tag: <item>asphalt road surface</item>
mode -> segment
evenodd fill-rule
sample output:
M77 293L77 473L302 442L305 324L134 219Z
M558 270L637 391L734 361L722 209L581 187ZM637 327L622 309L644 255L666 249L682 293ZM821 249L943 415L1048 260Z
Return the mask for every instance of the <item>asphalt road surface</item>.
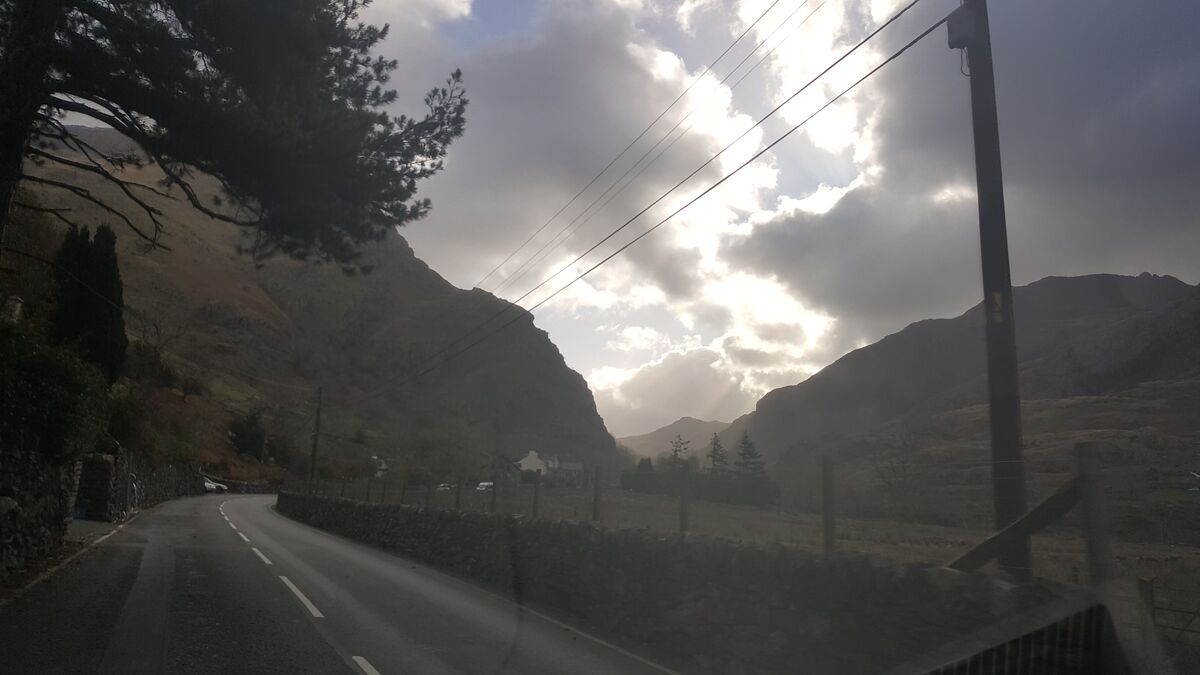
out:
M143 513L126 527L0 609L0 673L351 673L422 675L470 673L571 674L627 673L660 675L667 670L519 606L506 599L403 558L359 545L285 518L273 511L274 496L210 496L172 501Z

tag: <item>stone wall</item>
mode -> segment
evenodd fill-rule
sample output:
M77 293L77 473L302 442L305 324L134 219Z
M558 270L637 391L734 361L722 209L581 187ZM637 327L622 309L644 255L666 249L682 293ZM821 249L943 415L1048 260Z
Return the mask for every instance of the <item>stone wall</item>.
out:
M116 447L112 453L95 453L84 456L76 512L79 517L110 522L120 522L140 509L165 501L183 496L204 494L203 479L195 462L188 462L155 464L137 454Z
M13 572L50 555L61 545L71 515L110 522L120 522L139 510L181 496L203 494L203 480L195 463L154 464L132 453L119 450L113 454L88 454L80 460L59 464L52 463L36 447L22 448L20 442L0 446L0 584Z
M584 524L427 509L413 506L365 504L342 499L281 493L276 508L285 515L346 537L405 555L504 592L520 601L574 618L601 635L629 644L641 644L690 671L735 675L765 672L860 673L883 671L970 633L1016 611L1052 599L1053 591L1045 586L1014 587L991 577L916 566L885 565L861 555L838 555L831 559L780 547L764 547L717 539L665 537L641 530L609 530Z
M0 583L4 582L12 571L25 567L28 563L45 558L58 548L66 531L80 475L78 462L54 464L47 461L45 455L34 448L22 449L16 444L0 448Z

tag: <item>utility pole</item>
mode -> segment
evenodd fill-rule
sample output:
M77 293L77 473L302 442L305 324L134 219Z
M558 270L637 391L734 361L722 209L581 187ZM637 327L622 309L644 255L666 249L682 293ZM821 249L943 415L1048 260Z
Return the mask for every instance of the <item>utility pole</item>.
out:
M321 415L322 407L322 387L318 386L316 393L317 394L310 460L309 475L308 479L309 483L309 491L311 494L315 475L316 463L319 444Z
M966 48L968 58L976 171L982 269L992 452L993 494L996 528L1003 529L1024 514L1027 506L1021 428L1015 328L1007 237L997 110L989 23L986 0L967 0L948 21L950 48ZM1031 570L1030 542L1026 537L998 556L1000 567L1020 580L1029 579Z

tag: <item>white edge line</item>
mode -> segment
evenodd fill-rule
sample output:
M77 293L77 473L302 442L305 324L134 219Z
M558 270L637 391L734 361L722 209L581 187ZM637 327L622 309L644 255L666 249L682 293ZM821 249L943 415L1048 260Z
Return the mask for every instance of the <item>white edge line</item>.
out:
M314 618L324 618L324 616L317 608L302 592L294 583L285 576L278 577L298 598Z
M244 542L249 543L250 543L250 539L246 537L243 533L239 531L237 534L241 537Z
M351 656L352 659L366 675L381 675L381 673L371 665L367 659L361 656Z
M228 523L231 528L236 531L238 529L236 525L230 521Z
M526 612L554 625L569 631L623 656L667 675L683 675L679 672L641 656L546 614L540 612L486 587L467 581L466 584L517 607L519 611ZM277 517L349 543L378 553L380 550L358 542L292 519L271 507L270 511ZM409 562L414 562L407 558L393 554L393 556ZM431 568L435 574L447 575L435 568Z
M82 548L56 564L50 567L22 587L13 590L7 598L0 598L0 609L23 595L32 588L47 579L60 570L71 564L78 558L123 529L141 515L144 511L137 511L125 521L119 524L111 531L86 543ZM156 508L152 505L151 509Z
M266 565L274 565L258 548L252 546L251 549Z
M511 599L500 597L519 607L521 611L534 615L543 620L562 628L618 653L625 657L668 675L682 675L681 673L629 651L607 641L586 632L576 627L572 626L522 604L513 602Z

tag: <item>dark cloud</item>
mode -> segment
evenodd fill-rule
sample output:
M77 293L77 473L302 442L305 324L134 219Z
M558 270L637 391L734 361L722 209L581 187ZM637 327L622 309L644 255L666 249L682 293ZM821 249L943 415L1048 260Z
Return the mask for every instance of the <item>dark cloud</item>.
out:
M1152 7L1113 1L1048 3L1023 0L991 5L1012 265L1015 281L1023 284L1049 274L1153 271L1196 281L1200 247L1200 132L1194 120L1200 101L1200 41L1194 38L1200 11L1195 3L1161 3ZM968 82L959 72L958 55L948 50L940 31L873 79L864 108L874 108L878 159L885 173L871 186L852 191L828 214L784 216L759 227L747 240L732 239L727 253L738 266L773 275L787 283L804 300L838 318L837 339L843 348L899 329L916 319L954 314L977 301L979 294L977 218L974 199L937 204L928 197L946 185L974 185ZM881 51L893 48L907 35L896 31Z
M726 355L736 367L747 368L760 368L772 364L778 357L766 351L741 346L740 341L735 336L724 341L723 346Z
M646 365L615 389L594 390L598 408L605 412L605 422L610 432L617 436L645 433L686 415L707 419L733 419L751 408L756 397L743 392L737 379L725 370L714 367L721 359L721 355L710 349L700 348L670 353L659 360Z
M796 324L782 323L758 323L752 326L755 335L762 340L774 343L794 345L803 343L805 339L805 332L802 327Z
M628 15L602 2L548 6L527 34L485 43L460 56L470 100L466 135L453 148L443 173L431 180L423 193L435 202L430 217L405 231L420 256L434 262L436 268L458 285L472 284L560 208L679 93L678 88L656 81L628 47L632 43L647 43ZM540 273L530 273L517 286L525 290L543 277L552 264L584 251L605 233L627 220L706 158L709 152L704 140L692 137L679 142L656 165L587 222L561 251L547 258ZM653 236L629 251L629 259L671 296L686 296L696 291L695 260ZM584 207L608 185L602 180L565 212L524 255L528 255L583 211ZM595 260L653 222L650 213L589 258ZM605 176L610 181L625 171L657 135L650 135Z

